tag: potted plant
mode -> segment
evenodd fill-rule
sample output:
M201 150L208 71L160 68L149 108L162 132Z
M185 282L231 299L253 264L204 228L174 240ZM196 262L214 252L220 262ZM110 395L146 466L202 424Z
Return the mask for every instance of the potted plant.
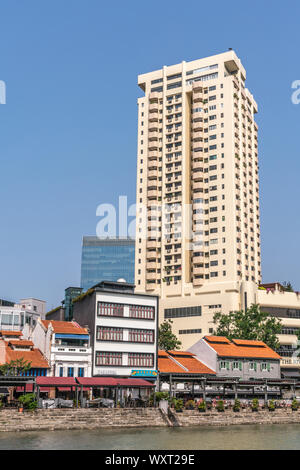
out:
M241 404L239 400L237 399L235 399L233 407L233 411L235 412L239 412L241 407Z
M155 395L157 401L159 402L163 400L164 400L168 401L169 399L169 393L167 392L156 392Z
M268 403L268 407L269 411L275 411L275 405L274 400L270 400Z
M216 408L218 412L224 412L225 410L224 405L224 401L222 400L218 400L217 405L216 403Z
M298 409L298 403L296 399L293 399L292 404L291 402L291 407L292 411L297 411Z
M206 403L203 399L199 404L198 407L198 411L201 412L206 412Z
M183 400L181 399L177 399L175 402L175 411L178 413L183 411Z
M185 408L188 410L194 410L195 408L195 404L194 400L190 399L192 400L188 400L185 404Z
M259 407L259 403L257 398L254 398L252 401L251 408L253 413L254 412L258 412Z
M32 411L35 411L37 407L37 403L35 395L32 393L28 393L30 394L23 395L19 397L19 404L20 402L19 409L18 407L19 412L23 412L24 408L25 409Z

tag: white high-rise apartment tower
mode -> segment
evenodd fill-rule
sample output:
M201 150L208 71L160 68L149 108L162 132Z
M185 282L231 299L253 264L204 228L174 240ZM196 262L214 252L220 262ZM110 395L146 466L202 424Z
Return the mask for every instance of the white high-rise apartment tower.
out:
M145 95L138 99L137 219L136 230L135 280L136 290L160 295L160 319L173 318L175 332L180 335L189 335L190 343L199 338L199 333L206 334L212 331L212 318L215 311L227 312L243 307L252 302L261 279L259 194L257 128L254 117L257 112L257 105L252 95L245 86L246 72L235 52L231 50L221 54L189 62L185 62L138 76L138 83Z

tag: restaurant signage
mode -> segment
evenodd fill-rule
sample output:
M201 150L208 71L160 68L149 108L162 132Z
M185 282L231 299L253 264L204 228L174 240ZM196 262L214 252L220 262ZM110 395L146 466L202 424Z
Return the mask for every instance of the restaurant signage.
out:
M132 370L131 373L131 377L144 378L151 378L156 379L158 374L159 373L155 370Z

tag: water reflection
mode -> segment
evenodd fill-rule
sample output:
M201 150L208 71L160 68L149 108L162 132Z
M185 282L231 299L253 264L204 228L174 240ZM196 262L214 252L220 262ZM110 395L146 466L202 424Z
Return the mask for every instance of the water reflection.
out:
M289 425L263 425L219 427L179 428L157 428L117 430L111 429L91 431L53 431L9 433L0 433L0 449L41 450L59 450L66 449L93 450L97 449L118 450L144 449L148 450L171 449L186 449L197 450L220 449L279 449L300 450L300 425L296 424Z

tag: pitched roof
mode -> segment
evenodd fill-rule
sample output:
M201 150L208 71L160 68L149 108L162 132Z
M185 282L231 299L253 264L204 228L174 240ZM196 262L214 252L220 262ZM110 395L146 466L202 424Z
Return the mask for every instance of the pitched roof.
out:
M4 330L0 330L0 334L3 336L22 336L22 332L20 331L16 331Z
M172 351L168 351L168 354L172 356L179 357L187 357L194 356L196 355L192 353L187 351L176 351L170 350Z
M206 336L203 339L217 352L218 357L236 357L253 358L276 359L280 359L279 355L264 343L262 341L246 340L233 340L231 343L228 339L227 342L219 342L215 336Z
M222 336L215 336L211 335L206 337L211 342L219 343L222 344L222 343L226 344L230 344L230 342L226 337Z
M189 370L188 371L189 373L206 374L214 374L215 376L215 372L211 369L209 368L198 359L195 357L186 358L182 357L177 357L176 359L180 364L182 366Z
M174 361L173 361L171 357L158 357L158 366L159 372L164 373L187 373L187 371L182 367Z
M158 351L158 368L161 373L194 374L215 374L215 372L206 366L198 359L197 359L193 353L185 351Z
M66 321L46 320L41 320L42 324L44 325L47 330L50 324L51 324L55 333L62 334L80 334L80 335L84 334L84 335L88 334L88 330L86 328L82 328L79 324L74 321Z
M250 346L257 347L266 346L264 342L260 341L252 340L246 340L236 339L232 339L232 342L237 345L240 346Z
M23 350L15 350L10 347L9 344L6 344L6 362L14 361L17 360L22 359L26 361L31 363L31 368L49 368L49 364L48 363L42 354L39 349L33 349L25 351Z
M14 346L21 346L19 347L26 346L34 346L34 343L32 341L28 340L24 340L20 339L21 340L16 339L12 339L8 341L8 343L13 345Z

